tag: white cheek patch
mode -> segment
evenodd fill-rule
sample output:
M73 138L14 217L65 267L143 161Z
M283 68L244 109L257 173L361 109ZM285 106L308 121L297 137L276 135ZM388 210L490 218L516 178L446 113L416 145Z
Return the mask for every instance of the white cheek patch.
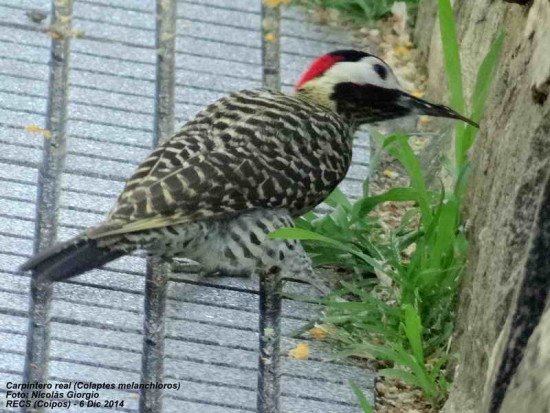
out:
M358 84L369 84L381 87L393 89L402 89L397 79L389 67L379 59L373 56L368 56L356 62L339 62L334 64L330 69L326 71L324 76L329 79L335 84L345 82L350 82ZM387 69L387 75L384 80L374 69L374 65L380 65Z

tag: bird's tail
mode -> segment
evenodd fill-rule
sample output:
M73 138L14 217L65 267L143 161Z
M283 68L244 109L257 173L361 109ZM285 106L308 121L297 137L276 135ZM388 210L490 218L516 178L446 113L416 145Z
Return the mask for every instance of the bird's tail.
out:
M21 266L22 271L33 270L38 278L54 281L63 280L75 276L92 269L97 268L125 254L125 252L99 247L96 240L90 239L80 236L65 242L57 244L36 256L31 259Z

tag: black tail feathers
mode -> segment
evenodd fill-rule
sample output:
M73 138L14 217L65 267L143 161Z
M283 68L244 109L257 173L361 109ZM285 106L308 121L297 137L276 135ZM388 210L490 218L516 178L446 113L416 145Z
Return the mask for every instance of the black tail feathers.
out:
M125 252L119 251L112 251L106 248L99 248L96 241L81 237L77 237L63 243L57 244L36 256L31 259L21 266L22 271L32 270L39 278L46 279L53 281L60 281L83 273L89 270L100 267L105 264L121 256L125 255Z

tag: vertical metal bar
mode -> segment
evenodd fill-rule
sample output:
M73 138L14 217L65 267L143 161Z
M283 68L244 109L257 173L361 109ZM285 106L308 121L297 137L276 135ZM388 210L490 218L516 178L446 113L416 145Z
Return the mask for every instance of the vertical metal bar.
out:
M258 413L280 413L280 350L282 295L282 283L279 268L263 269L260 277L259 300L259 333L260 337L259 344L260 350L258 370L257 409ZM264 4L262 8L262 48L263 86L275 90L280 90L280 6L268 7Z
M66 151L66 129L70 43L72 22L72 0L53 0L52 5L52 17L50 31L52 38L49 68L49 84L46 125L48 135L44 142L43 159L39 169L34 251L35 255L55 243L57 236L59 199L61 188L61 181ZM50 310L52 287L51 281L40 280L33 274L31 281L31 298L29 314L29 324L24 373L24 381L29 382L47 382L50 336Z
M258 413L280 413L280 347L281 325L282 297L282 281L279 268L274 267L261 273L260 279L259 300L259 314L260 350L258 372L258 382L257 409Z
M163 383L164 355L165 315L167 287L169 264L158 259L148 259L145 290L145 305L144 336L142 362L141 382L145 384L152 383ZM158 412L162 411L162 400L163 390L155 388L151 388L141 389L140 406L140 412Z
M156 147L162 139L171 136L174 131L175 75L175 57L176 17L177 7L176 0L156 0L156 50L157 54L156 77L156 99L153 146ZM141 383L159 383L163 381L164 360L165 318L168 274L170 270L170 265L160 259L149 259L147 266L144 309L145 315ZM140 412L162 412L162 389L153 388L141 389L140 406Z
M263 86L275 90L280 90L280 6L268 7L264 5L262 7L262 55L263 77Z

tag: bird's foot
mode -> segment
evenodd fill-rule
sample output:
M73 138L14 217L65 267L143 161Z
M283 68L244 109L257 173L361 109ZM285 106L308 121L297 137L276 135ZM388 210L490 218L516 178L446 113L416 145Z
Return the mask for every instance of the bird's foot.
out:
M329 283L325 280L315 274L308 274L306 275L300 275L284 276L283 279L285 281L290 281L302 283L307 284L315 288L324 297L328 295L333 291Z

